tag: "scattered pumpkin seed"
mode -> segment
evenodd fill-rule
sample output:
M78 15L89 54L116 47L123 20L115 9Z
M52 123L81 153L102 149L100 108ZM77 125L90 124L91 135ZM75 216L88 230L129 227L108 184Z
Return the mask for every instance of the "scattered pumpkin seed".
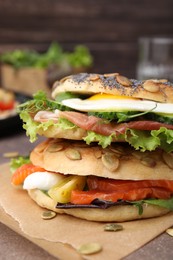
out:
M159 79L160 84L161 83L165 83L169 81L166 79Z
M158 92L160 88L159 83L160 82L156 82L152 80L146 80L143 85L143 88L148 91L153 93Z
M94 151L94 156L98 159L102 157L102 151L97 149Z
M102 75L105 77L109 77L118 76L120 74L118 73L110 73Z
M124 151L125 150L121 147L119 147L121 146L113 147L111 145L110 150L115 153L119 158L120 156L125 154Z
M132 84L130 80L126 77L119 75L116 77L116 79L118 82L119 83L126 87L130 87Z
M48 141L44 142L43 142L38 145L35 149L35 152L38 153L43 153L45 150L49 145Z
M169 168L173 169L173 154L171 153L169 153L163 152L162 156L164 161L167 165Z
M53 218L57 215L56 212L48 210L46 212L45 210L42 214L42 219L49 220L47 219L52 219Z
M166 233L171 236L173 236L173 228L170 228L166 230Z
M69 149L66 149L65 154L67 157L68 158L72 160L80 160L81 159L81 155L79 151L75 149L71 148L67 148Z
M123 226L115 223L109 223L104 226L104 231L111 231L115 232L118 231L123 230Z
M90 243L84 244L79 247L77 251L81 254L88 255L97 253L101 251L102 250L102 246L98 243L94 242L96 243Z
M105 167L112 172L117 170L117 169L119 166L119 160L115 154L111 153L106 153L102 155L102 162Z
M63 149L63 145L61 144L55 143L51 145L50 145L47 150L48 152L52 153L60 151Z
M3 157L7 158L11 158L16 157L20 154L16 151L12 152L8 152L3 154Z
M99 79L99 75L97 74L91 74L90 79L92 81L98 80Z
M156 166L156 162L153 158L149 157L144 157L141 159L141 163L146 166L151 167L155 167Z

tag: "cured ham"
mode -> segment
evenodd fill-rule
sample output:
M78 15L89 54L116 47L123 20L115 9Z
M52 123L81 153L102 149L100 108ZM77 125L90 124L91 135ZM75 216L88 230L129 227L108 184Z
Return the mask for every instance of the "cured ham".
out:
M59 110L55 110L55 112L49 111L38 111L34 117L34 121L39 122L47 122L49 120L54 120L52 121L56 123L57 122L58 122L59 115L58 117Z
M134 121L122 123L118 123L114 122L108 123L103 119L93 116L89 116L86 114L77 112L67 111L62 111L56 110L55 112L47 111L40 111L35 115L34 120L38 122L45 122L49 120L53 120L55 123L58 122L58 118L65 118L79 127L88 131L92 131L103 135L108 136L114 133L118 136L120 134L124 134L126 130L126 129L145 130L159 130L161 126L162 127L173 130L173 125L166 124L155 121L145 120Z
M173 125L166 124L157 122L158 121L151 121L147 120L143 121L144 120L138 121L134 121L122 123L114 123L116 122L110 123L106 123L106 121L100 118L98 118L94 116L88 116L87 114L77 113L79 112L63 111L65 112L59 111L59 116L67 119L79 127L84 128L82 129L93 131L100 134L108 136L112 134L113 133L120 134L124 134L126 130L126 129L147 130L158 130L161 128L159 127L164 127L168 129L173 129Z

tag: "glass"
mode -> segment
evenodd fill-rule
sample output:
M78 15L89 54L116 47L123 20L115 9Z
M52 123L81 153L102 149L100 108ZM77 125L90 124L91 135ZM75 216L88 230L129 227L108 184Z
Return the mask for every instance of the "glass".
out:
M139 80L152 79L168 79L168 80L173 82L173 38L172 38L153 37L155 38L140 38L139 41L139 61L137 67L137 77Z

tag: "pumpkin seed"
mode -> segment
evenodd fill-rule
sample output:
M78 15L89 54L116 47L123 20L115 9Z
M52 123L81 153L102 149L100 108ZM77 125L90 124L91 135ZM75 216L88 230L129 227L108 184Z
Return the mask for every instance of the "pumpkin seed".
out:
M112 171L116 171L119 165L119 160L115 154L111 153L106 153L102 155L102 162L103 164L108 170L114 172Z
M20 154L19 153L15 151L13 152L8 152L3 154L3 157L7 158L11 158L16 157Z
M171 153L169 153L163 152L162 156L164 161L167 165L169 168L173 169L173 154Z
M160 79L159 82L164 83L168 82L168 80L166 79Z
M97 149L94 151L94 156L98 159L100 159L102 156L102 151Z
M90 76L90 80L93 81L98 80L99 79L99 75L95 74L93 74Z
M118 231L123 230L123 226L118 224L113 223L109 223L104 226L104 231L113 231L114 232Z
M149 157L144 157L141 159L141 163L146 166L151 167L155 167L156 166L156 162L153 158Z
M46 141L41 143L37 146L36 145L35 152L37 153L41 153L48 147L50 142Z
M126 87L130 87L132 83L131 82L128 78L124 77L125 76L118 75L116 78L116 79L118 82L119 83Z
M51 145L50 145L47 150L48 152L52 153L60 151L63 149L63 145L61 144L55 143Z
M158 82L154 82L153 80L146 80L143 85L143 88L148 91L153 93L158 92L160 88Z
M96 243L87 243L82 245L78 248L78 252L82 254L87 255L94 254L100 252L102 250L102 246L98 243L94 242Z
M71 148L67 148L69 149L66 149L65 154L67 157L68 158L72 160L80 160L81 159L81 155L79 151L75 149Z
M173 236L173 228L170 228L166 230L166 233L171 236Z
M118 157L122 155L124 155L124 151L123 147L119 146L118 147L114 147L110 146L110 150L115 153L116 153L116 154Z
M48 211L44 211L42 214L42 219L45 219L46 220L54 218L57 214L53 211L52 211L46 210Z
M107 74L102 75L105 77L109 77L118 76L120 74L118 73L111 73Z

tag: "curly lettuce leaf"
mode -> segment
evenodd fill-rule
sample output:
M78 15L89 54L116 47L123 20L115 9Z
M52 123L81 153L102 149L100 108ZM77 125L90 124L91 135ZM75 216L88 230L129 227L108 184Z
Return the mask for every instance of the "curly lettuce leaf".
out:
M67 110L71 110L70 108L65 106L60 103L62 102L55 101L47 98L46 93L43 91L38 91L37 93L33 95L33 99L27 101L19 105L17 109L18 113L20 113L23 111L31 113L35 113L41 110L48 111L53 111L56 109L63 111Z
M160 142L160 147L167 152L172 152L173 150L173 130L165 128L166 127L162 127L158 130L155 130L151 131L151 136L152 134L153 138L159 138Z
M13 173L14 173L16 169L25 164L30 162L29 156L19 156L16 158L12 158L10 162L10 172Z
M143 152L147 150L150 151L155 150L159 145L160 147L160 140L158 137L154 137L152 136L150 131L144 131L131 129L127 129L125 135L125 140L132 146L137 150L141 150Z
M49 120L46 122L41 123L37 122L35 122L27 111L23 111L20 113L20 117L23 121L23 127L26 131L26 135L30 137L30 142L34 143L37 139L38 132L39 130L46 131L51 127L53 126L55 127L59 127L64 130L69 129L77 128L78 127L66 119L64 118L60 118L58 121L58 123L54 123L54 121L53 120Z
M167 129L163 127L158 130L146 131L127 129L125 134L124 135L122 134L117 137L113 134L109 136L104 136L91 131L88 131L88 132L87 136L83 139L85 140L87 144L89 144L93 142L98 142L104 149L112 143L110 142L124 140L137 150L139 150L143 152L148 151L152 151L159 147L167 152L169 152L173 151L173 130Z
M39 123L34 121L33 120L30 116L28 112L27 111L23 111L20 113L20 117L23 121L23 127L26 131L26 135L30 137L30 142L33 142L37 140L37 128L39 125Z
M173 152L173 130L167 129L162 126L159 130L145 131L135 130L131 129L127 129L125 134L122 134L117 137L113 134L106 136L96 133L92 131L87 131L87 136L83 139L89 146L92 142L96 142L104 148L108 147L114 140L119 141L123 140L129 143L133 147L137 150L143 151L152 151L159 147L167 152ZM51 120L42 123L36 122L32 119L30 115L27 111L23 110L20 114L20 118L24 121L23 127L26 131L26 135L30 137L30 141L33 142L37 139L38 130L40 129L44 131L48 130L51 126L58 127L64 130L78 128L76 125L64 118L60 118L56 124Z
M59 125L57 126L64 130L72 129L77 128L79 128L77 126L65 118L59 118L58 121L57 125Z
M105 148L110 145L113 140L114 136L114 134L113 134L109 136L104 136L96 133L92 131L88 131L87 134L87 135L84 139L84 140L88 145L92 143L93 142L99 142L97 143L103 147L101 148Z
M165 128L166 127L161 127L159 130L145 131L129 129L126 130L125 136L125 140L132 146L137 150L146 151L146 150L150 151L154 150L158 147L159 147L167 152L169 152L173 151L173 130Z

